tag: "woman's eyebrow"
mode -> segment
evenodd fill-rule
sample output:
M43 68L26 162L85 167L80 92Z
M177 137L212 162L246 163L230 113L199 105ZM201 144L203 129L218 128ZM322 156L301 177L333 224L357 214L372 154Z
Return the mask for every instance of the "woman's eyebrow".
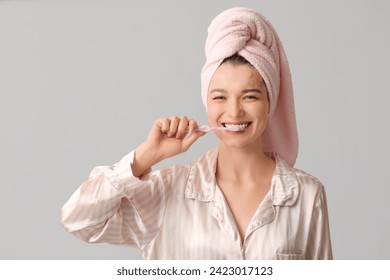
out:
M249 88L251 89L246 89L242 91L242 93L255 92L261 94L264 92L257 88Z
M255 92L261 94L264 92L257 88L250 88L248 89L242 90L242 93L246 94L244 93ZM222 89L217 88L212 90L211 89L210 94L215 92L220 93L227 93L227 90L223 89Z
M210 91L210 93L217 92L222 93L226 93L227 91L223 89L220 89L216 88L218 89L214 89Z

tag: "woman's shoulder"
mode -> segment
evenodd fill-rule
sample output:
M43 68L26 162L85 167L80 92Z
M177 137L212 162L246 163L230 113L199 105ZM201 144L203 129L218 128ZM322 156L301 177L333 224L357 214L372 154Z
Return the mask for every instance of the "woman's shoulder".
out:
M199 157L197 161L193 163L186 166L185 167L189 172L191 177L192 176L199 176L205 178L214 178L215 176L217 161L218 152L218 148L213 148L208 151L204 153Z
M322 196L323 198L325 194L325 190L324 186L320 180L312 174L297 168L294 168L296 174L297 180L299 183L300 189L301 195L300 193L301 198L311 198L308 200L313 201L318 201Z
M301 184L315 187L320 188L324 187L323 186L322 182L315 176L301 169L295 168L294 166L295 173L297 177Z
M185 177L197 175L202 174L206 174L210 175L215 173L216 163L217 154L218 154L217 148L214 148L204 153L199 157L197 161L191 163L185 164L180 164L180 163L165 167L160 168L152 172L151 175L154 176L168 175L176 177L176 176L180 175L180 177Z
M279 158L280 162L278 168L283 170L279 172L288 177L293 181L295 181L299 189L299 193L306 196L308 195L312 196L317 197L325 191L322 183L316 176L296 167L293 167L287 164L284 160Z

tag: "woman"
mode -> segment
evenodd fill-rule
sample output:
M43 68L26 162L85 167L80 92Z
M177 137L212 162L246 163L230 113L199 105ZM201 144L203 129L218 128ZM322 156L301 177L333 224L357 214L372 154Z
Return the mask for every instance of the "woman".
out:
M184 116L160 119L155 122L146 141L113 166L96 167L62 209L62 223L67 230L87 242L106 242L139 247L146 259L332 259L325 191L321 183L314 177L293 167L297 154L297 139L291 79L287 61L279 38L270 23L260 14L254 10L245 8L232 8L218 15L210 25L206 46L206 62L202 72L202 98L206 107L210 126L230 128L214 132L220 140L219 146L206 153L194 164L186 166L178 165L151 172L152 166L164 159L185 152L204 132L197 131L197 122Z

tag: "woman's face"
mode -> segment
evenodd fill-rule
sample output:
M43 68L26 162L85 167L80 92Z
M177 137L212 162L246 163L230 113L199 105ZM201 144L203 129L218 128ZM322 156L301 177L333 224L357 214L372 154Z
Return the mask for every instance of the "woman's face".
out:
M218 67L210 82L207 103L209 124L212 126L221 126L230 127L243 130L237 131L217 131L216 133L220 140L225 144L232 147L246 147L249 145L256 145L253 147L260 147L262 134L266 127L269 104L266 87L262 78L256 69L249 64L239 65L235 65L227 62Z

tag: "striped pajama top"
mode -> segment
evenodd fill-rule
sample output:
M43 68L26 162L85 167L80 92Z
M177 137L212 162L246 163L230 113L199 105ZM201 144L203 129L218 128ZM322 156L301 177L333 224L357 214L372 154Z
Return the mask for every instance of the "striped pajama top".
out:
M300 170L291 167L276 154L269 155L276 159L276 166L269 191L258 207L247 229L242 241L232 214L221 190L217 185L215 176L218 148L214 148L203 155L196 163L185 166L177 165L150 172L141 178L133 176L131 166L134 156L134 150L113 166L95 166L88 179L76 191L62 208L62 223L66 230L87 242L104 242L137 247L142 250L144 259L332 259L332 253L325 191L323 185L314 177Z

